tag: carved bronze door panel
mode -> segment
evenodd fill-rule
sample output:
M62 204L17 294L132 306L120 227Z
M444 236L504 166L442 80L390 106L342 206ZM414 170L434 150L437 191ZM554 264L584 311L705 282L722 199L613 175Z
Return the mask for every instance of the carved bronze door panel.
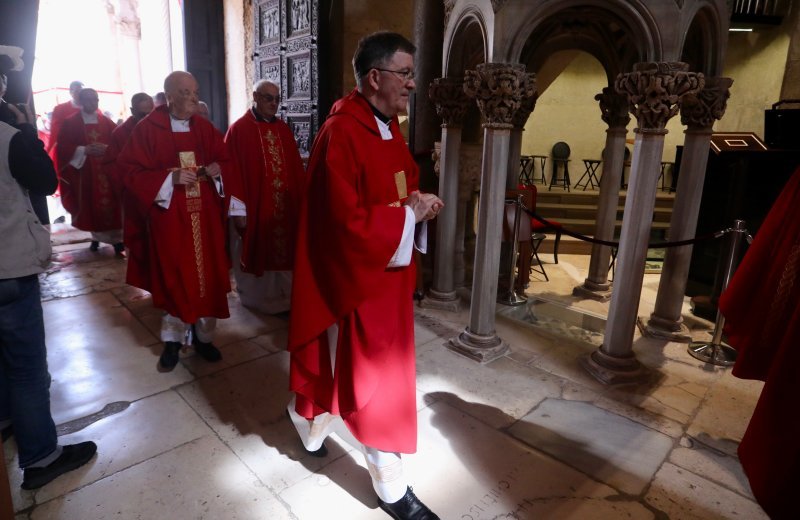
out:
M307 157L320 122L320 80L319 73L320 11L320 0L256 0L254 4L255 38L255 78L268 79L280 85L282 98L279 114L289 125L295 136L302 156Z

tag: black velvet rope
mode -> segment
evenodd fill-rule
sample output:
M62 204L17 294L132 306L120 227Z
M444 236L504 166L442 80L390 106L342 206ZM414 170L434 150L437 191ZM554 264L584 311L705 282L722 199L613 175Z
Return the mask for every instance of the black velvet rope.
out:
M619 246L619 241L607 241L587 236L565 228L559 224L558 225L551 223L526 207L522 205L522 209L531 217L548 227L555 230L560 228L563 234L570 236L583 241L618 248ZM648 248L662 248L677 247L695 244L701 242L718 239L734 231L730 228L698 236L691 239L676 241L654 242L648 244Z

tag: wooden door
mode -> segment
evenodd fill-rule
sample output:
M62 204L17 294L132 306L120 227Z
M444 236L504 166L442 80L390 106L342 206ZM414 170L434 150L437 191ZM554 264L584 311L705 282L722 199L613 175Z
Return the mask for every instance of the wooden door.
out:
M254 62L256 79L267 79L279 85L281 90L280 116L292 129L301 154L304 158L308 156L314 136L319 128L320 122L327 114L330 103L321 87L320 60L324 59L328 50L322 42L327 41L329 6L330 0L254 0Z

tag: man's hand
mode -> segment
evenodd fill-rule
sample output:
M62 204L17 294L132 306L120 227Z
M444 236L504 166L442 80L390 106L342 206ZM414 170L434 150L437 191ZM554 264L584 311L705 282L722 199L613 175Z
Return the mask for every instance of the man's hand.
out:
M233 216L232 219L234 226L241 236L243 235L246 227L246 216Z
M192 184L197 182L197 177L196 173L190 170L181 168L179 169L172 170L172 179L174 185L183 185Z
M97 142L86 145L85 150L86 154L92 156L102 156L106 153L107 145L102 143Z
M444 205L443 201L433 194L421 193L418 191L413 191L406 200L404 205L408 206L414 211L415 217L415 222L417 223L435 218Z
M206 166L205 169L206 175L212 178L218 178L221 174L221 167L215 162Z

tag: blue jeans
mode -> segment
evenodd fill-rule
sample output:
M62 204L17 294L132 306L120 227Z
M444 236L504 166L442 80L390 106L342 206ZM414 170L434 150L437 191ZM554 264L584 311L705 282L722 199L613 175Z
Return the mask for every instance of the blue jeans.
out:
M44 325L38 276L32 275L26 277L0 280L0 421L11 418L19 452L19 466L23 468L43 459L52 453L57 447L56 429L50 411L50 377L47 364Z

